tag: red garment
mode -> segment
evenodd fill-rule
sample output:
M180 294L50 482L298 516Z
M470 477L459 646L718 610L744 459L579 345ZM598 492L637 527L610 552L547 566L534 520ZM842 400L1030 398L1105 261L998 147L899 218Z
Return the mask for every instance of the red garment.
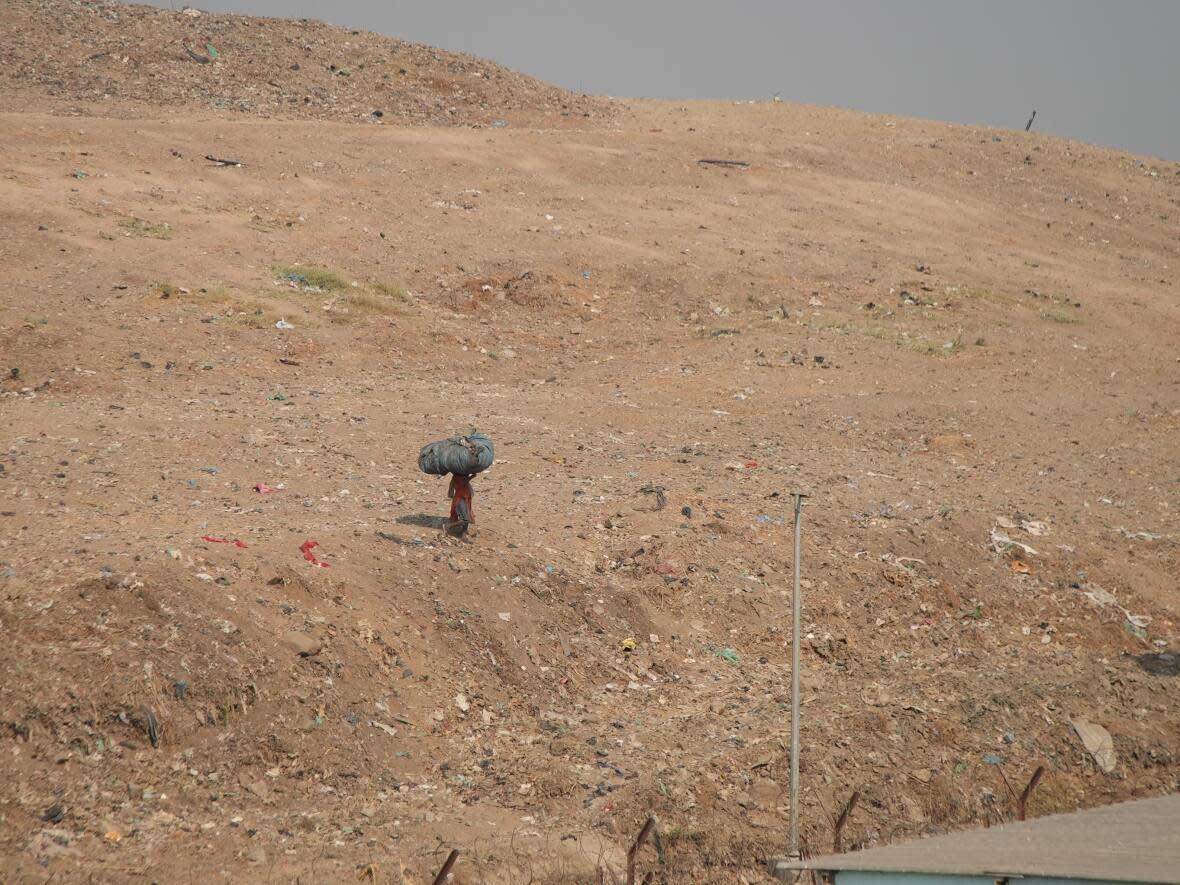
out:
M458 474L453 474L450 485L449 493L452 497L450 513L450 520L459 520L474 522L472 503L472 490L469 477ZM465 504L466 517L460 516L460 501Z

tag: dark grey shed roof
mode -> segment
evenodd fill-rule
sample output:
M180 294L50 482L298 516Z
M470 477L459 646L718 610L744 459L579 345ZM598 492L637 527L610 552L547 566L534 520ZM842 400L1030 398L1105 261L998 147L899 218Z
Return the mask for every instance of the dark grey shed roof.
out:
M1180 884L1180 794L1121 803L1073 813L1054 815L1027 821L948 834L900 844L811 859L791 866L828 872L855 871L1000 877L1034 876L1150 883Z

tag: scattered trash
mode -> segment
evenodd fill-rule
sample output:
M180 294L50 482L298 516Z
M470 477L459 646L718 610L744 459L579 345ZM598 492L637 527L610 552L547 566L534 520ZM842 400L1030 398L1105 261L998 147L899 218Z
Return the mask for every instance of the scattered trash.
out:
M1071 724L1082 741L1085 748L1091 755L1101 770L1108 774L1114 771L1117 763L1117 759L1113 744L1113 740L1106 728L1083 719L1072 719Z
M1157 653L1146 653L1135 657L1136 661L1143 670L1154 675L1163 676L1180 676L1180 656L1169 652L1161 652Z
M470 703L464 694L457 694L454 700L456 705L461 712L466 713L470 711Z
M624 651L629 652L634 651L637 645L635 638L628 637L621 642L621 646Z
M397 733L396 729L384 723L370 719L369 726L379 729L392 737L396 737Z
M89 177L89 173L88 173L83 170L79 169L75 169L71 174L75 179L81 180Z
M727 470L737 471L757 468L760 465L755 461L735 462L728 462L725 466Z
M188 683L182 680L178 680L173 683L174 694L179 701L185 699L189 687Z
M321 545L316 540L305 540L300 548L305 559L314 566L324 568L330 567L329 563L319 560L311 550Z
M282 330L290 330L295 328L295 326L287 321L283 318L279 318L281 319L275 323L275 328Z
M499 612L498 616L501 621L507 622L511 622L511 612Z
M261 494L267 494L276 492L282 490L282 486L272 487L264 483L257 483L253 486L253 490Z
M63 807L59 804L54 804L47 809L42 816L43 821L51 823L58 823L63 820L65 811Z
M634 507L635 510L645 512L657 512L663 509L667 505L667 500L664 487L652 484L648 484L638 489L638 494L648 496L643 503L639 504Z
M676 559L672 558L668 558L657 563L655 570L656 573L666 578L671 579L681 576L685 570L683 563Z
M1022 519L1018 521L1005 517L999 516L995 518L996 525L1005 530L1014 530L1019 529L1035 536L1042 536L1048 534L1049 530L1048 524L1042 521L1035 521Z
M1116 530L1129 540L1152 541L1160 540L1162 536L1159 534L1147 531L1132 532L1124 527L1120 527Z
M212 59L208 56L197 52L189 46L185 46L185 50L190 59L199 64L206 65L211 63Z
M280 390L266 397L270 401L282 402L286 401L290 398L286 392Z
M142 725L146 733L153 748L159 747L162 730L159 722L154 710L148 707L141 708Z
M181 557L181 552L178 548L170 547L166 548L165 552L171 559L175 560L179 560Z
M492 121L492 126L495 128L504 128L508 126L508 121L501 119L496 119Z
M1114 595L1098 585L1089 582L1081 586L1084 595L1092 602L1100 607L1105 607L1109 605L1118 605L1117 600Z
M211 475L216 475L221 472L220 468L212 466L208 466L206 467L200 468L200 472L202 472Z
M1075 584L1075 588L1079 589L1092 603L1100 608L1111 606L1118 608L1125 615L1124 630L1142 641L1147 641L1148 637L1147 628L1153 619L1148 615L1133 614L1119 604L1115 596L1100 586L1091 582L1088 582L1079 586Z
M1151 621L1150 616L1142 615L1133 615L1124 611L1125 617L1124 628L1127 632L1139 639L1145 641L1148 639L1147 627Z
M226 159L218 158L212 155L205 155L205 159L219 166L226 167L242 167L246 165L241 160Z
M217 49L211 44L206 44L206 51L208 55L211 59L215 59L219 58L219 53Z
M248 545L244 542L238 539L229 539L203 535L200 539L208 543L231 544L239 548L244 549L248 548Z
M1010 562L1010 570L1017 574L1033 574L1031 567L1028 564L1021 560L1015 559Z
M733 664L740 664L740 659L736 651L731 648L715 649L715 655L719 658Z
M723 159L699 159L697 162L702 165L712 165L730 167L747 167L751 164L747 161Z
M991 543L993 550L997 553L1002 553L1012 547L1018 548L1028 555L1039 555L1035 549L1020 542L1015 541L1003 530L1002 521L998 520L996 525L991 529L990 536Z

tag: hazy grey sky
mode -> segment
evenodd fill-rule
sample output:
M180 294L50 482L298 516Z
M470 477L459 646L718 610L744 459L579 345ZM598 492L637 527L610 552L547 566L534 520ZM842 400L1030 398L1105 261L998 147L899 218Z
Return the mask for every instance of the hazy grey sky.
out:
M287 17L312 17L482 56L565 87L598 94L675 98L768 98L778 91L784 99L951 121L1021 128L1035 107L1037 130L1180 161L1180 3L1175 0L666 0L335 0L192 0L203 9Z

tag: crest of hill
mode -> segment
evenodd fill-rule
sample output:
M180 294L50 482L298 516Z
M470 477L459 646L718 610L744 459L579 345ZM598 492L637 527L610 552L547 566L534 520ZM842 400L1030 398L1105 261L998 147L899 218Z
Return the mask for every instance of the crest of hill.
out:
M362 31L354 31L314 21L209 14L193 9L174 11L113 2L70 0L8 0L0 6L0 54L7 60L0 70L0 110L37 109L60 113L136 116L160 109L222 111L265 117L379 121L392 120L439 125L487 125L500 118L552 126L573 120L584 126L588 118L605 119L611 107L607 101L575 94L484 60Z

